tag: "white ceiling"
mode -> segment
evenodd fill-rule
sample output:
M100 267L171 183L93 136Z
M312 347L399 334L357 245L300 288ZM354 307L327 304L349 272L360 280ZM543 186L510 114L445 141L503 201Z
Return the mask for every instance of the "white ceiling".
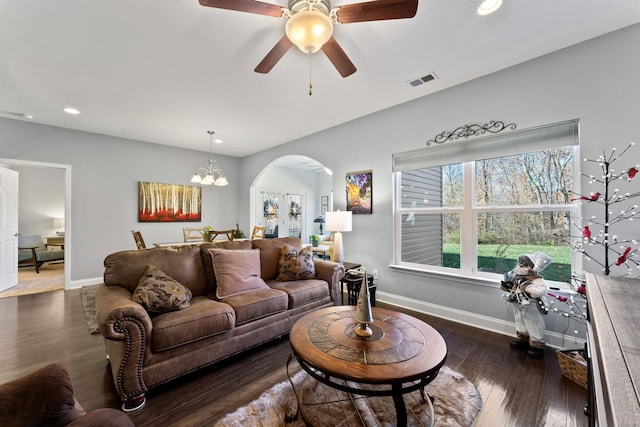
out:
M640 21L640 0L505 0L500 11L485 17L475 14L481 0L420 0L416 17L411 19L336 25L334 35L359 71L343 79L320 51L309 58L293 47L268 75L258 74L252 70L284 34L285 19L203 7L195 0L0 0L0 106L1 116L21 120L14 113L33 115L33 122L208 152L210 139L205 130L212 129L225 143L213 146L216 153L242 157L487 74ZM433 72L440 78L415 88L406 82ZM78 107L82 114L70 117L61 110L66 106ZM353 0L334 1L333 7L357 2ZM313 96L307 95L310 73L313 84ZM272 0L284 7L288 0Z

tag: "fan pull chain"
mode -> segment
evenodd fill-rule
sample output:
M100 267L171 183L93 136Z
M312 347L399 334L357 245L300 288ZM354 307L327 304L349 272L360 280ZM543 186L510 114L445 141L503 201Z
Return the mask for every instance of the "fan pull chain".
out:
M311 67L311 53L308 54L309 58L309 96L313 95L312 94L312 84Z

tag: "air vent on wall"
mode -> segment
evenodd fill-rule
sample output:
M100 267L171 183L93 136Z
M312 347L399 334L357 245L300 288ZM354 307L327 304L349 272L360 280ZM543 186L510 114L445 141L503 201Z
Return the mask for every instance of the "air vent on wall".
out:
M410 85L414 87L422 85L422 84L427 83L437 78L436 74L432 72L432 73L425 75L425 76L413 79L408 82Z

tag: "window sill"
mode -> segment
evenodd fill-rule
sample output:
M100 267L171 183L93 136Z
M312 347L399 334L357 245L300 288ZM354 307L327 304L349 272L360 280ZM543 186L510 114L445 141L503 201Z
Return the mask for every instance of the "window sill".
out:
M395 264L392 264L388 266L393 270L403 273L412 274L454 281L461 283L495 288L499 284L501 277L497 273L494 278L480 276L459 274L448 272L424 269Z
M459 274L437 270L431 270L395 264L390 264L389 267L393 270L403 273L454 281L460 283L494 288L499 285L502 278L500 274L494 273L493 277L489 277L489 273L482 273L485 275L471 275ZM559 292L569 294L576 294L575 290L567 283L551 281L545 281L550 292Z

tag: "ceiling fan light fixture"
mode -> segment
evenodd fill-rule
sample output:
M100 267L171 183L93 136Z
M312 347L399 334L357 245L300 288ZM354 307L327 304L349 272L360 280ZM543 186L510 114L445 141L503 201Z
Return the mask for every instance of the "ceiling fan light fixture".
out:
M476 12L480 15L487 15L492 13L499 9L502 6L503 0L484 0L478 8Z
M333 24L330 18L324 13L314 10L307 9L296 13L287 21L285 30L288 39L302 51L309 54L314 53L320 49L332 36L333 32Z

